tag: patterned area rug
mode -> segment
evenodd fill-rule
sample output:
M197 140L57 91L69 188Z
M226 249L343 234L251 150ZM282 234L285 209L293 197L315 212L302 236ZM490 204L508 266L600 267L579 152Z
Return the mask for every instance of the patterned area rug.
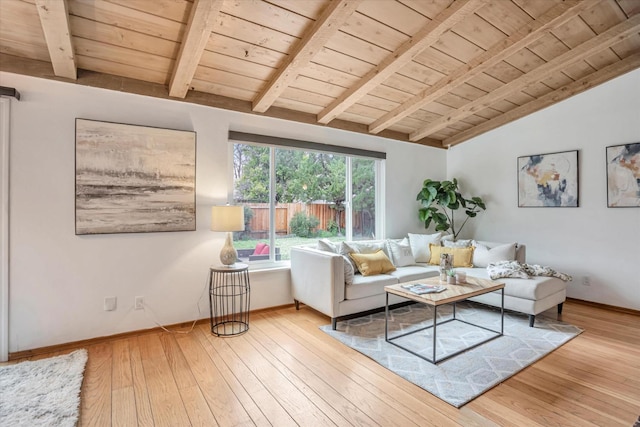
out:
M528 326L528 316L505 311L504 324L504 335L435 365L384 341L384 312L337 323L337 331L332 330L330 325L322 326L321 330L354 349L366 355L385 367L455 407L460 407L562 345L582 332L579 328L544 316L537 316L534 329ZM453 321L437 327L437 358L469 346L496 334L457 321ZM433 321L433 308L423 304L415 304L393 310L390 314L389 338L431 325ZM487 306L468 302L457 303L456 317L495 330L500 331L500 311ZM394 341L417 353L432 358L433 344L432 329L428 329ZM438 307L438 321L452 318L452 305Z
M0 426L25 427L49 426L64 427L71 427L77 424L79 412L80 393L84 370L87 360L87 351L83 349L69 354L36 361L29 361L0 367Z

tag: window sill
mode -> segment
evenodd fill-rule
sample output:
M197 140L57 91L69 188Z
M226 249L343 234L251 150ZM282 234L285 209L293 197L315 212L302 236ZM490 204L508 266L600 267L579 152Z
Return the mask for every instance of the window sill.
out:
M289 259L284 261L270 262L257 262L249 265L249 273L270 272L286 270L290 270L290 263Z

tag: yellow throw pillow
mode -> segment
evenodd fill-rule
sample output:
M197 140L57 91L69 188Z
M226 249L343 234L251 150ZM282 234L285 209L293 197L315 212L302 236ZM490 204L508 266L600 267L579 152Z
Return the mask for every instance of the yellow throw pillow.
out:
M455 248L445 247L438 245L430 244L430 254L429 264L434 265L439 265L440 261L440 256L442 253L453 254L453 267L473 267L472 260L475 247Z
M396 270L393 264L382 250L379 250L374 253L367 254L351 253L348 255L353 259L356 264L358 269L363 276L368 276L387 273Z

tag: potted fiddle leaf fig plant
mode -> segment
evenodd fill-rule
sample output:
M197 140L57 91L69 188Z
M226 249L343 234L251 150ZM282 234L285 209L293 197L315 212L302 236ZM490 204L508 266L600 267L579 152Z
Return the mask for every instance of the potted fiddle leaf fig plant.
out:
M453 235L455 241L469 218L476 217L478 212L486 209L485 204L481 197L475 197L467 198L463 197L458 188L458 182L455 178L451 180L438 181L427 179L423 182L423 187L416 197L420 203L420 207L418 212L420 221L424 222L426 229L434 222L436 231L448 232ZM460 226L455 223L454 212L461 208L465 210L466 217Z

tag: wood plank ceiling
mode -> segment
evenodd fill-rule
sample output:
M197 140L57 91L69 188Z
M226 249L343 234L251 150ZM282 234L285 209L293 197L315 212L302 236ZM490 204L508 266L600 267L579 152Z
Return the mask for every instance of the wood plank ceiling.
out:
M127 90L373 134L440 147L452 146L640 67L640 0L192 0L0 0L0 70L75 81L79 83Z

